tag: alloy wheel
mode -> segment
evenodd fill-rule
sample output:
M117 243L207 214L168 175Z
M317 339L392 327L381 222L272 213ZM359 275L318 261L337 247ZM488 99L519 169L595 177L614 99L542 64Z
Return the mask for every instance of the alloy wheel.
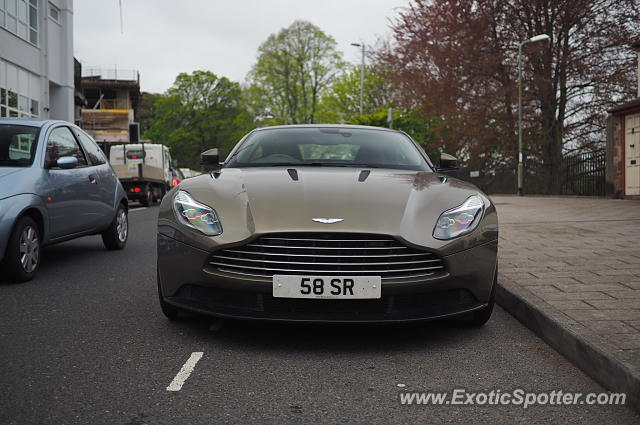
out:
M120 242L124 242L127 240L128 230L128 224L126 212L122 209L120 209L117 216L116 230L118 238Z
M31 226L26 226L23 230L20 237L20 248L19 246L20 261L22 268L28 273L32 273L37 267L39 260L39 254L40 248L38 236L36 229Z

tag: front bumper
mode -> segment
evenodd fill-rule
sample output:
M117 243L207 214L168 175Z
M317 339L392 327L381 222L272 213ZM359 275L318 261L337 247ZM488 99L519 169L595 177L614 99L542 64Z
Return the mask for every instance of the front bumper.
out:
M382 298L373 300L330 300L273 298L270 279L247 278L211 272L205 266L211 253L194 247L162 234L158 234L158 282L160 293L165 302L186 310L221 317L302 322L402 322L443 318L471 312L483 308L488 304L493 284L497 258L497 240L443 257L447 264L447 273L436 277L385 281L382 287Z

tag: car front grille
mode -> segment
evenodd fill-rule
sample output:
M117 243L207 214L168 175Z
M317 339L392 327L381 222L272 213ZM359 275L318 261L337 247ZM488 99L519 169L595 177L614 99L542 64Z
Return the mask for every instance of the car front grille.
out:
M445 262L435 254L409 247L391 237L383 235L340 233L284 233L265 235L242 246L222 249L212 254L209 259L209 266L220 272L251 276L270 277L275 274L342 275L371 275L380 276L384 279L402 279L424 277L432 277L446 274Z

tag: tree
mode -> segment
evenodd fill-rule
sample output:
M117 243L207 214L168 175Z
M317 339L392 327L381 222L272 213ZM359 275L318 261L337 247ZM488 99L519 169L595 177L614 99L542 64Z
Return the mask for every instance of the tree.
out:
M162 95L158 94L143 92L141 94L137 112L136 113L136 117L140 125L140 134L144 134L150 127L153 120L156 114L156 104L158 100Z
M252 118L242 104L240 84L218 76L208 71L195 71L191 74L181 73L177 77L172 87L155 102L155 116L143 137L167 144L171 149L173 157L179 160L181 165L199 169L199 155L202 151L216 147L227 153L252 125Z
M454 151L474 167L490 168L514 163L516 159L517 76L516 61L518 43L538 34L549 34L551 43L530 45L525 48L525 92L524 105L526 154L540 159L547 169L548 192L556 192L562 152L595 147L604 137L604 114L609 107L632 93L634 77L634 56L628 46L640 29L640 9L634 0L414 0L393 24L393 43L379 52L378 58L393 71L389 73L408 105L421 105L427 114L436 114L441 120L440 143L449 150Z
M409 110L393 110L393 128L405 132L421 145L433 161L439 160L440 154L439 148L436 143L436 130L438 127L438 122L437 118L427 116L420 108L416 108ZM383 127L388 127L388 111L382 109L373 113L354 116L350 123L360 125Z
M335 78L331 85L326 89L322 96L318 114L318 121L329 123L348 123L353 121L356 116L360 114L361 68L353 66ZM385 110L389 107L393 106L391 82L374 66L368 66L365 70L363 113L368 115Z
M258 59L249 75L252 112L259 117L270 117L281 123L293 124L300 123L314 123L321 93L330 83L342 66L342 56L336 49L336 41L313 24L303 21L295 21L292 25L269 37L258 49Z

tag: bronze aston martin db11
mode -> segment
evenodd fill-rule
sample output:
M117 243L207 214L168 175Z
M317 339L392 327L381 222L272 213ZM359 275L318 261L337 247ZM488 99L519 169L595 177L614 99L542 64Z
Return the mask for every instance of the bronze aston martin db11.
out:
M477 187L443 174L447 167L455 167L455 158L445 155L437 169L420 146L405 133L383 128L341 125L296 125L256 129L243 138L221 165L215 148L202 154L203 163L216 168L213 172L183 181L165 197L160 208L158 227L158 291L163 313L172 320L185 311L232 318L317 322L401 322L459 316L479 326L488 320L493 309L497 270L498 222L494 205Z

